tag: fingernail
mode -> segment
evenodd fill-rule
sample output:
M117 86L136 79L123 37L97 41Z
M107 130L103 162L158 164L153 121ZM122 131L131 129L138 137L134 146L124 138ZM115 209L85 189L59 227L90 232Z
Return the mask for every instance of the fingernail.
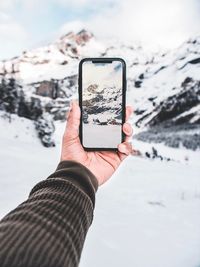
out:
M127 123L125 123L124 126L126 130L128 130L128 126L129 127Z
M121 145L120 150L122 153L126 153L126 147L123 145Z

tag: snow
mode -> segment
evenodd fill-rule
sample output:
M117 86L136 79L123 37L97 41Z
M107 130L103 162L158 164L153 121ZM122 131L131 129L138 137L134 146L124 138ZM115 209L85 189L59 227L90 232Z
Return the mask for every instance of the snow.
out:
M56 64L52 62L48 64L43 64L33 65L30 63L21 63L20 68L20 77L26 85L27 84L34 83L35 81L39 82L40 81L55 79L63 79L63 78L74 74L77 73L78 67L78 62L76 61L71 61L70 63L70 67L64 65Z
M200 216L199 212L200 202L200 193L199 168L191 166L183 165L173 162L168 163L154 162L129 157L115 174L109 182L99 189L97 196L96 210L93 224L87 238L80 267L91 266L113 266L117 267L126 266L133 266L144 267L148 266L161 267L179 267L198 266L200 262Z
M200 152L199 150L195 151L186 149L187 148L183 148L175 149L177 148L168 147L161 143L150 143L144 142L134 139L133 142L133 146L135 150L140 150L141 154L144 155L146 151L147 152L152 153L152 147L153 147L157 150L158 154L163 156L164 158L168 158L173 161L178 163L182 163L179 165L182 166L182 164L187 165L190 167L192 163L192 166L196 166L198 169L199 165Z
M121 142L121 135L122 129L121 125L101 125L83 124L83 144L85 147L92 148L117 148L118 144L122 143Z
M102 52L106 49L104 45L93 37L87 41L87 45L82 45L77 43L74 39L70 39L70 36L66 36L66 38L61 38L51 44L47 45L43 47L37 48L30 51L26 51L19 57L15 59L8 60L4 62L0 62L0 73L4 73L4 69L9 75L13 76L12 69L13 71L13 67L17 72L15 77L21 80L24 84L28 84L41 81L55 79L62 79L69 76L77 74L78 68L78 63L81 58L88 57L95 57L100 56ZM77 49L77 53L72 53L72 48ZM78 35L73 35L75 39Z
M169 153L176 161L147 160L131 156L123 162L110 181L98 189L94 220L86 240L81 260L80 267L124 266L129 267L135 266L140 267L152 266L157 267L178 267L199 266L200 262L200 202L199 153L180 149L172 149L159 146L158 151L166 154ZM65 125L57 121L55 135L57 146L53 148L44 148L36 137L33 123L28 120L12 116L12 124L6 119L0 119L1 136L0 141L0 217L2 217L17 205L26 199L32 187L38 182L44 179L54 171L59 160L60 148L60 143ZM133 144L144 151L147 144L134 140ZM184 162L184 155L189 155L189 159Z
M62 37L48 45L29 51L24 52L21 56L10 60L0 62L0 74L6 72L6 78L13 77L13 69L17 72L15 76L23 85L23 87L26 95L31 87L26 85L29 84L41 82L45 80L50 81L53 79L66 79L70 76L78 74L78 64L81 58L88 57L99 57L103 56L108 57L123 57L127 64L127 92L129 101L135 110L144 112L134 117L133 123L137 122L143 116L150 113L154 116L153 110L169 97L180 93L182 89L181 85L188 76L195 81L199 81L199 76L200 64L190 64L189 61L199 58L200 44L200 37L194 38L185 42L179 47L165 53L160 52L154 53L147 51L137 44L125 44L119 41L110 41L107 43L94 37L90 32L85 33L90 38L82 44L76 41L80 39L80 33L72 33ZM140 129L146 125L152 117L147 116L139 125ZM198 120L199 116L199 106L191 121L193 123ZM141 82L141 88L135 88L135 81ZM67 86L64 84L60 87L65 90ZM73 48L76 51L73 53Z
M113 176L111 180L99 189L97 195L94 220L85 244L81 261L80 267L120 266L133 267L177 267L200 266L200 175L200 168L199 163L200 151L193 151L182 148L178 149L166 147L162 144L146 143L133 139L134 148L140 150L143 156L147 151L151 152L153 147L157 150L159 155L171 159L171 161L149 160L131 156L125 161ZM67 37L64 41L60 40L50 45L24 53L20 57L0 63L0 73L7 71L7 78L13 76L12 70L18 71L15 76L25 85L26 97L31 97L34 88L27 84L45 80L60 79L77 74L79 58L90 56L118 56L126 59L128 83L127 98L129 104L133 106L135 110L144 110L147 114L154 109L153 103L147 99L155 97L154 101L156 105L167 98L180 92L182 82L188 77L199 80L200 64L186 64L191 60L199 57L200 47L200 38L185 42L182 46L163 55L161 53L149 54L139 46L127 46L115 43L115 47L106 47L95 38L91 38L87 45L77 45ZM0 218L27 198L32 187L55 170L60 157L60 143L65 125L60 122L55 122L56 130L54 136L57 146L53 148L46 148L41 145L36 133L34 123L26 119L12 115L11 120L0 118ZM184 116L195 113L191 123L199 119L199 104L179 116ZM70 49L65 49L67 43L74 45L78 52L77 56L73 55ZM143 76L141 88L135 88L134 83L142 73ZM104 138L110 140L103 130L100 138L96 138L95 142ZM132 123L138 120L139 115L132 118ZM138 133L141 129L135 128L134 133ZM41 101L46 103L50 99L46 98ZM95 132L89 140L94 140ZM64 48L65 54L61 52Z
M28 197L29 192L34 185L41 180L46 178L56 167L59 157L58 158L59 153L52 149L48 149L42 146L38 138L32 121L12 115L11 119L13 123L9 123L8 119L5 120L0 118L0 169L0 217L2 217L12 209L14 208Z

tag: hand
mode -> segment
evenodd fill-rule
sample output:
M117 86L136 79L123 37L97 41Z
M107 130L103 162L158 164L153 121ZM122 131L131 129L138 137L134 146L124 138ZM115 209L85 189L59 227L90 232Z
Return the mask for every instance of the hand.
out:
M128 141L133 133L131 125L127 122L123 124L123 131L126 135L125 142L118 145L118 151L95 151L89 152L85 151L80 142L79 136L79 132L80 116L81 115L79 106L76 102L72 102L71 109L68 114L67 119L67 123L63 138L62 147L61 157L61 161L68 160L72 160L76 161L80 163L86 167L94 174L98 181L99 185L101 185L107 181L112 175L119 166L122 161L132 152L132 145ZM126 122L132 114L132 107L128 106L126 108Z

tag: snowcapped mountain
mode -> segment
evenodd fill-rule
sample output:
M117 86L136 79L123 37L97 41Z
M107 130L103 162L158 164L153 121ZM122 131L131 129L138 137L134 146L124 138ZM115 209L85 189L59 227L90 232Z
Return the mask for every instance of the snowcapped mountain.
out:
M77 95L77 81L78 63L81 58L87 56L106 56L123 57L127 63L128 88L127 93L127 103L134 106L135 113L132 119L134 126L134 133L138 132L137 139L133 143L135 147L145 152L147 157L171 160L167 163L159 160L154 161L136 157L129 157L115 173L113 179L98 192L97 196L95 218L82 254L81 266L111 266L156 266L175 267L199 266L199 244L200 231L199 224L200 220L199 211L200 189L199 170L199 153L185 148L177 149L154 143L161 142L169 146L183 146L195 150L199 145L200 125L199 76L200 38L187 41L181 47L167 53L148 53L138 45L128 45L117 43L113 45L100 43L91 33L84 31L78 33L69 33L47 46L25 52L20 57L0 62L0 165L1 173L0 216L2 217L27 198L27 194L33 186L46 177L56 168L56 164L60 159L61 138L65 125L63 121L71 98ZM40 144L40 139L45 146L56 146L47 149ZM141 141L154 142L149 144Z
M114 86L112 87L108 87L100 88L100 90L98 85L94 84L95 85L91 85L85 90L84 97L84 101L82 102L83 108L83 119L85 123L95 123L100 125L107 124L111 124L120 125L121 121L121 114L122 108L121 95L122 97L121 89Z
M44 145L49 146L55 145L51 137L54 130L54 120L65 120L65 114L68 108L70 99L75 96L77 97L77 77L79 60L84 57L111 57L121 57L125 59L127 63L127 77L128 81L127 102L134 106L135 114L131 122L135 125L136 138L144 141L163 142L168 145L177 147L183 145L189 148L196 149L200 147L200 80L199 76L200 70L200 37L188 40L175 50L164 53L151 53L147 52L141 47L137 45L126 45L122 43L106 44L98 40L89 31L83 30L77 33L70 32L47 46L29 51L24 51L21 56L8 60L0 61L0 110L8 114L14 113L21 117L25 117L34 121L38 134Z
M62 36L57 40L53 43L43 47L29 51L24 51L21 56L8 60L0 62L0 75L5 74L9 77L10 75L12 78L14 73L16 78L23 81L24 83L29 84L35 82L39 82L45 80L60 79L77 74L77 68L78 60L82 57L90 55L99 55L104 49L103 45L96 41L92 34L84 30L83 30L76 34L72 32Z
M200 38L196 38L198 39L190 40L185 43L180 47L175 50L163 55L157 59L157 62L152 62L151 65L146 67L143 72L137 78L135 82L136 87L140 87L143 89L141 95L139 92L139 101L143 108L137 106L139 113L145 113L144 105L148 109L156 110L154 107L158 106L170 97L174 96L174 99L180 93L186 89L190 91L194 84L198 87L199 74L200 68ZM188 107L185 107L185 112L192 107L189 104ZM175 112L174 116L175 115L180 115ZM184 113L184 110L179 111ZM197 92L197 99L199 95ZM191 93L195 90L191 90ZM153 116L156 114L150 114Z

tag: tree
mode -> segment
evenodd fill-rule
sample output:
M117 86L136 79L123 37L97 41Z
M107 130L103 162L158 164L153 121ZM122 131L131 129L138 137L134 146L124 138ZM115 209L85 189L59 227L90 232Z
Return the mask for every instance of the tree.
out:
M20 87L16 82L14 78L11 78L7 81L3 78L0 84L0 108L10 113L17 113L19 101L19 87Z

